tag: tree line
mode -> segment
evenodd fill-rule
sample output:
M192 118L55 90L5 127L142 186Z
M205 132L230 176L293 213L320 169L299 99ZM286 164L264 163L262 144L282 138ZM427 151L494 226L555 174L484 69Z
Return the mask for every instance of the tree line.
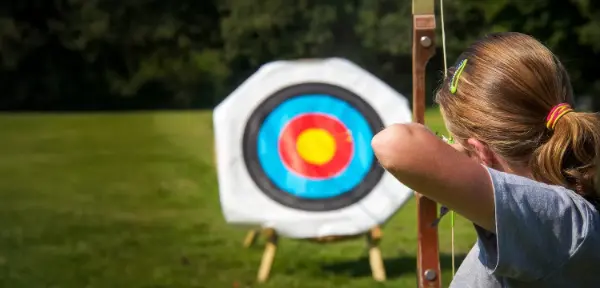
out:
M405 95L411 95L411 4L410 0L188 0L171 1L153 0L11 0L0 3L0 61L1 110L89 110L209 108L216 104L263 64L275 60L320 57L343 57L351 60L374 74ZM591 0L489 0L445 0L444 19L449 65L468 44L487 33L501 31L517 31L530 34L541 40L561 58L570 72L577 96L596 95L600 90L599 73L595 63L600 63L600 2ZM433 91L441 79L443 67L441 41L437 41L438 53L428 67L428 91ZM598 97L589 97L595 106L600 107ZM438 13L438 28L442 24Z

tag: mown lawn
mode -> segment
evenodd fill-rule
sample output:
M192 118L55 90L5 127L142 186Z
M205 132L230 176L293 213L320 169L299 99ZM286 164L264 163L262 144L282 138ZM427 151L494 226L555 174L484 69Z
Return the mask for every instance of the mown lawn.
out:
M0 114L0 287L128 288L147 287L276 287L281 288L304 287L415 287L416 216L414 202L406 206L385 225L382 249L389 281L378 285L371 278L363 239L325 245L285 239L281 241L269 283L259 285L254 282L262 251L259 243L250 249L244 249L241 244L246 231L226 225L221 214L213 162L212 117L208 112L158 112L153 113L101 114ZM447 218L441 223L440 244L444 283L450 281L450 230ZM464 255L476 239L470 225L463 218L456 222L456 245L459 256ZM434 111L428 111L428 123L436 130L443 130L439 115Z

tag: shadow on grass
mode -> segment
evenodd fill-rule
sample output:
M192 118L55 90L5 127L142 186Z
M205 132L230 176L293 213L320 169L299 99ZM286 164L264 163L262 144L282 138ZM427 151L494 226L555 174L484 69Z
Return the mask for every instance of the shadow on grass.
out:
M346 275L352 277L364 277L371 276L371 270L368 257L362 257L354 261L348 261L326 264L322 266L322 270L330 273ZM416 273L416 257L407 255L393 258L384 258L384 264L387 276L387 278L396 278L407 273ZM442 268L451 267L452 259L451 255L442 253L440 256L440 263ZM466 254L456 254L456 267L458 268L466 256Z

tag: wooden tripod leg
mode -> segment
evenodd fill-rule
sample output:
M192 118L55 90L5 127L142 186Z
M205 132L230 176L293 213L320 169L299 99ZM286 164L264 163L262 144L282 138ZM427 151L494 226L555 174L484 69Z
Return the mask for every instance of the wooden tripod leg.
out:
M256 236L259 231L258 229L253 229L249 231L248 232L244 240L243 245L246 248L248 248L253 245L256 239Z
M266 229L265 233L267 240L260 266L257 279L259 283L264 283L268 279L269 275L274 259L277 247L277 242L278 238L276 232L272 229Z
M386 280L386 274L380 249L379 248L379 243L382 236L381 228L377 227L372 229L371 229L367 235L367 239L369 250L369 258L370 266L372 271L372 275L375 281L382 282Z

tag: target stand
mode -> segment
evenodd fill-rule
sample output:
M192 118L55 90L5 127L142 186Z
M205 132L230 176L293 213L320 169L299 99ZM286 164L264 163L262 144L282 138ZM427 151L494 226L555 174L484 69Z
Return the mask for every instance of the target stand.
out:
M386 278L378 246L381 236L380 226L414 195L412 191L397 180L377 163L370 142L374 135L386 126L396 123L408 123L412 121L412 115L406 98L369 73L347 60L334 58L305 61L280 61L268 63L262 67L216 107L213 114L220 202L227 223L253 227L244 240L244 246L250 247L262 230L267 240L258 278L261 282L267 280L277 246L278 236L327 243L367 235L373 277L380 282Z
M266 242L262 258L258 272L257 279L258 283L263 283L268 280L278 245L278 236L275 230L271 229L252 229L248 231L243 244L245 248L251 247L255 242L262 230ZM382 238L382 232L380 227L374 227L364 234L369 252L369 263L371 270L373 279L378 282L382 282L386 280L386 272L379 244ZM350 236L330 236L318 238L310 238L304 240L327 244L356 238L362 235L352 235Z

